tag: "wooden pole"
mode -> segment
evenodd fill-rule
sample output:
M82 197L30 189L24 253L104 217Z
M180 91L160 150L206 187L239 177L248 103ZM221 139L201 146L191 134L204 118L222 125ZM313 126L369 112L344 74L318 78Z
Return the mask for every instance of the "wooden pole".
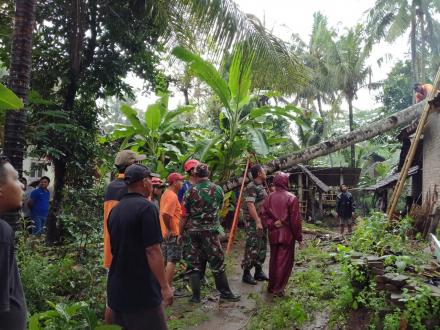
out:
M246 165L246 166L241 185L239 196L237 202L236 209L235 209L233 221L228 241L226 252L228 255L231 251L234 238L238 222L238 217L240 213L241 201L245 183L250 163L250 161L248 158Z
M388 218L391 222L400 195L403 189L408 173L410 167L413 161L419 142L427 121L431 106L426 102L417 127L414 138L411 144L410 148L406 157L397 182L392 195L390 202L390 206L387 213ZM439 66L434 82L433 88L427 97L428 102L434 97L437 90L437 87L440 81L440 68Z

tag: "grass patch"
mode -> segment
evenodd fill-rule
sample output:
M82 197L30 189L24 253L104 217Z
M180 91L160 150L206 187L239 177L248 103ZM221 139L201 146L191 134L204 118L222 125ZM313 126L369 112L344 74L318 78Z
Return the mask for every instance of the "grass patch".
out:
M334 289L339 285L337 270L333 267L328 266L332 262L330 254L326 250L332 248L329 246L323 246L317 245L317 241L308 242L305 249L298 251L296 260L301 262L301 267L295 267L286 289L286 297L274 300L270 303L263 301L261 297L256 294L251 296L257 301L257 310L249 324L248 329L291 329L302 325L313 320L316 311L322 310L331 305L332 300L336 298L335 294L338 290Z

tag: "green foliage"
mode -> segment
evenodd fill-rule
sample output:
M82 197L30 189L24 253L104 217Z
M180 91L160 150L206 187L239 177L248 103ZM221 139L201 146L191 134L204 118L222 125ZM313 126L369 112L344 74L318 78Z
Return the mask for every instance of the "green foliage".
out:
M77 302L70 304L66 304L62 303L56 304L48 302L51 308L50 310L32 315L29 320L28 329L31 330L54 330L58 329L73 330L87 329L90 330L117 330L122 328L115 325L101 325L94 313L85 302Z
M19 249L18 259L21 272L21 277L27 301L28 309L31 313L46 309L47 305L46 301L54 301L58 298L68 294L70 290L76 290L81 288L74 288L77 282L82 280L84 275L74 270L75 261L70 257L65 257L53 262L39 253L31 253L24 250L29 248L26 247Z
M66 232L65 239L65 246L46 248L41 241L24 233L20 233L17 254L18 263L29 312L32 314L46 311L49 306L47 302L71 304L75 302L84 301L96 315L101 315L105 305L105 298L106 272L102 266L102 254L101 250L102 238L102 212L103 194L102 185L95 189L68 190L67 197L60 214L62 226Z
M256 106L250 96L252 85L252 66L255 60L255 52L242 43L235 47L231 56L231 64L229 68L228 80L223 79L221 73L210 63L204 60L199 56L182 47L174 48L173 55L185 62L193 74L209 86L221 102L222 108L219 113L218 127L212 132L205 131L206 137L196 144L194 151L195 155L210 165L212 171L218 174L219 180L226 180L236 172L241 172L248 153L255 154L265 158L268 154L270 145L280 143L280 140L274 139L271 133L273 118L285 117L294 120L299 120L301 110L293 106L280 107L272 106Z
M405 306L403 310L397 309L385 316L384 323L384 330L394 330L401 329L401 324L407 324L408 329L417 329L421 330L427 328L425 322L428 319L434 320L440 318L440 303L438 298L431 296L429 288L422 286L417 288L416 293L410 293L404 288L403 299Z
M353 250L376 255L391 254L384 259L385 272L404 272L409 266L417 272L422 270L422 266L429 262L430 256L419 252L420 248L415 241L411 241L406 237L408 230L412 225L412 219L404 218L397 224L390 224L385 215L379 213L375 213L358 223L356 231L351 238L349 246L338 245L336 257L341 266L343 282L340 286L340 294L333 304L332 323L343 321L348 310L352 309L365 308L369 311L371 325L372 329L381 324L381 319L384 313L388 313L383 322L383 329L400 329L401 322L407 323L409 329L426 329L425 321L438 318L440 314L440 302L430 294L430 290L422 283L416 284L416 293L410 293L404 288L403 300L405 304L403 311L390 307L383 291L377 291L376 286L375 276L369 273L366 266L351 257Z
M297 302L295 298L282 299L275 302L276 304L270 308L261 306L265 303L258 298L257 303L259 306L258 317L253 319L249 326L249 329L274 329L290 329L294 326L298 327L304 323L307 319L307 315L303 309L300 303Z
M312 27L312 32L308 41L304 41L297 35L292 35L291 42L292 52L295 52L303 61L305 65L309 70L310 82L301 87L296 93L301 100L301 105L309 110L313 110L323 118L329 119L333 113L325 113L322 107L322 103L335 104L337 99L336 95L337 91L337 82L332 74L328 55L336 34L334 30L328 26L328 18L318 11L313 16L314 19Z
M400 324L402 316L402 314L400 310L397 310L392 313L386 315L384 319L384 323L383 326L384 330L399 330L400 328Z
M127 148L131 148L141 153L145 153L154 170L165 176L167 172L164 168L165 165L169 171L173 169L180 170L180 161L183 160L186 151L190 146L190 142L188 134L193 127L182 119L182 115L190 113L195 109L191 106L180 106L174 110L168 110L168 94L164 93L155 103L148 106L143 119L141 117L136 110L127 105L121 105L121 112L126 116L130 123L129 125L117 125L117 129L113 133L110 138L112 140L122 140L121 149Z
M422 286L416 288L416 294L407 293L409 292L404 288L403 299L405 302L405 308L403 312L403 318L407 320L410 328L416 330L421 330L426 329L424 322L426 319L438 320L440 316L440 303L438 298L432 296L429 288Z
M24 106L22 100L17 97L12 91L1 84L0 85L0 110L15 110L22 109Z
M411 69L410 61L404 61L406 62L398 61L392 69L383 83L383 91L378 95L378 100L382 102L385 108L385 113L390 114L399 111L408 107L412 104L412 92Z
M379 40L384 39L390 43L394 42L397 38L406 34L410 29L411 59L413 70L411 70L412 82L420 81L425 82L428 77L433 77L438 68L440 51L438 33L440 25L436 17L440 9L437 2L433 1L381 0L377 0L373 8L368 11L367 31L371 39Z
M331 257L324 246L319 246L319 240L314 241L309 241L304 249L298 250L295 257L297 265L295 267L286 289L286 297L275 300L272 304L261 301L257 295L253 295L257 301L257 313L250 321L249 329L285 329L298 328L306 322L312 322L315 314L319 311L324 313L337 303L341 309L346 305L350 308L353 300L352 295L352 288L344 274L341 274L337 269L333 267Z
M371 216L360 221L358 226L353 235L353 238L351 242L351 247L355 250L361 252L368 252L377 253L378 255L382 255L388 252L400 253L408 251L404 243L406 238L406 231L410 228L411 220L403 220L402 227L398 226L391 226L385 214L377 212L371 215Z
M86 247L92 244L100 244L102 240L102 228L103 210L102 206L104 202L104 184L98 183L94 188L82 188L74 189L70 188L66 190L65 199L59 217L60 221L65 232L64 239L64 243L70 243L75 246L79 255L87 253Z

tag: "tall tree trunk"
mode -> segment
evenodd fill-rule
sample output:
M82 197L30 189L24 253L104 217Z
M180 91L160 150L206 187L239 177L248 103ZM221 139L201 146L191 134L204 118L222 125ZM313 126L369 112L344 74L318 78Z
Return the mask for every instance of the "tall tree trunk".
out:
M25 152L25 142L26 110L28 99L32 61L32 34L35 23L35 16L36 0L16 0L16 4L14 22L14 27L12 37L11 60L8 83L8 87L19 97L23 100L25 108L20 111L11 111L7 112L4 130L4 152L21 176L23 169L23 160Z
M12 36L11 59L9 71L8 87L19 97L23 100L25 108L19 111L7 111L6 116L4 130L4 153L10 159L11 163L18 172L22 176L24 158L26 145L25 141L26 117L26 108L28 104L28 95L32 63L32 34L35 23L36 0L16 0L15 7L14 26ZM19 228L19 216L18 212L11 212L13 213L3 214L3 218L16 230Z
M353 132L354 127L353 112L353 106L352 104L353 100L353 96L349 95L347 99L349 110L349 128L350 132ZM352 168L354 168L356 165L355 144L351 144L350 147L350 163Z
M317 97L318 111L322 119L323 117L324 119L324 114L322 108L321 95L318 93Z
M63 199L65 182L66 173L67 169L65 161L61 160L54 160L55 175L54 190L54 195L53 200L50 212L47 221L47 233L46 238L48 243L52 244L60 241L61 228L57 223L57 219L60 209L61 203Z
M418 13L420 28L421 44L421 48L419 52L420 56L420 62L419 60L420 65L419 69L420 75L420 82L425 83L427 78L426 75L426 61L425 56L427 55L426 46L427 42L427 38L425 26L424 12L423 12L422 8L418 8Z
M419 118L427 101L423 101L418 103L378 121L362 127L345 135L328 140L289 155L278 158L268 163L264 166L268 174L278 171L288 169L296 165L318 157L327 155L336 151L346 148L350 145L364 141L403 125L407 125ZM241 183L241 178L235 177L221 184L226 192L238 187Z
M183 89L182 87L182 92L184 96L184 104L186 105L190 105L189 97L189 93L188 88L184 87Z
M417 51L416 47L417 39L417 28L416 11L416 7L415 0L412 1L411 10L411 30L410 34L411 54L411 61L412 75L412 79L413 85L418 82L417 59ZM413 105L415 102L415 93L413 90Z
M81 9L82 2L78 1L71 1L71 16L68 22L68 33L70 44L70 69L68 75L69 81L67 85L64 99L63 110L68 114L74 111L74 107L77 90L78 79L81 73L83 48L84 33L81 20ZM58 223L58 216L62 204L67 171L68 153L66 155L54 160L55 170L54 195L52 206L49 213L47 224L47 234L46 238L48 244L58 243L61 239L61 229ZM95 49L86 49L85 60L92 60ZM92 46L96 41L96 31L92 30L92 36L91 40ZM90 4L96 11L96 2L91 0Z

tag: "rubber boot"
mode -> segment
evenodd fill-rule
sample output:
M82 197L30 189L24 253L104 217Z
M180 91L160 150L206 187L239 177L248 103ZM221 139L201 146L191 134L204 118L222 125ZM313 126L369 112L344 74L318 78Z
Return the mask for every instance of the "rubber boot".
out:
M208 282L205 275L206 271L207 261L205 260L203 260L200 265L200 277L202 285L206 286L207 284L208 286Z
M255 266L255 270L254 279L257 281L268 281L269 279L265 273L263 272L262 267L258 265L259 266Z
M192 292L192 297L189 301L193 303L200 303L201 301L200 297L201 293L201 288L200 273L197 271L193 271L190 275L190 281Z
M246 268L243 273L242 282L252 285L256 285L257 283L253 277L252 276L250 272L250 270L246 270Z
M224 300L235 302L240 300L241 296L237 294L235 294L230 290L226 274L227 273L223 272L218 274L218 273L214 275L216 287L219 292L220 292L220 298Z

